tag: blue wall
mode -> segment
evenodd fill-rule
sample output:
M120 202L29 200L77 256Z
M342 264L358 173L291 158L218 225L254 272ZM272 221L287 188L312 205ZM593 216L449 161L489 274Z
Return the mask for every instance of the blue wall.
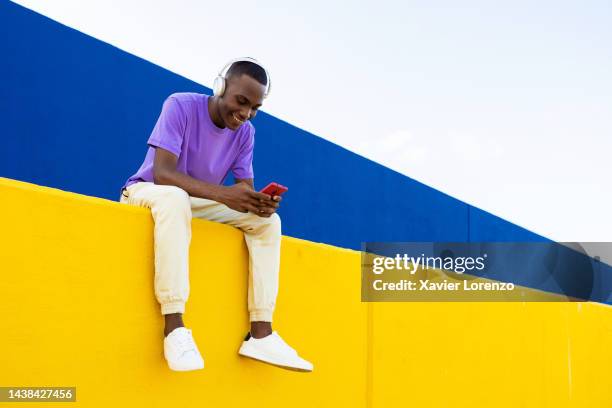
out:
M0 176L12 178L90 195L116 200L122 184L141 164L147 149L146 142L166 97L173 92L211 92L207 88L8 1L1 1L0 6L0 84L0 116L3 139L0 151ZM253 122L257 129L255 157L256 187L261 188L270 181L277 181L290 187L280 212L285 234L306 239L357 249L362 241L455 241L478 240L517 241L542 240L539 236L395 172L262 112Z

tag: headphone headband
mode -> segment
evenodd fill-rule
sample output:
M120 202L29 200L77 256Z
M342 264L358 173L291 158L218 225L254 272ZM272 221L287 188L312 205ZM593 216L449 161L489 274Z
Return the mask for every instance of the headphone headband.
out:
M266 75L267 82L266 89L264 96L265 99L269 95L271 87L271 81L270 76L266 68L253 58L249 57L243 57L241 58L234 59L225 64L219 72L217 77L214 83L213 90L214 94L220 96L224 94L226 83L226 77L227 73L232 66L234 64L238 62L250 62L257 65L263 69Z

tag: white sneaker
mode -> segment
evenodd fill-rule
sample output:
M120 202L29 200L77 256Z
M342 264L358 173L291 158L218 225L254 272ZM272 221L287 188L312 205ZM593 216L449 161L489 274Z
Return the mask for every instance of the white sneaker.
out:
M240 355L251 358L282 367L302 371L313 371L313 364L300 357L296 351L292 348L275 332L265 337L258 339L253 338L249 333L239 350Z
M190 371L204 368L204 362L194 341L190 330L184 327L180 327L175 329L164 338L164 356L168 363L170 369L177 371Z

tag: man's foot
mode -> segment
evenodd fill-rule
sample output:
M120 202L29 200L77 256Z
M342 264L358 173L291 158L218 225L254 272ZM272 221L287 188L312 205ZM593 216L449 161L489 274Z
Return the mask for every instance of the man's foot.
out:
M243 343L239 351L240 355L258 360L267 363L290 369L302 371L313 371L313 364L300 357L294 349L292 348L275 332L265 337L257 339L248 334Z
M190 330L183 327L179 327L174 330L164 338L164 355L168 363L170 369L177 371L190 371L204 368L204 362L194 341Z

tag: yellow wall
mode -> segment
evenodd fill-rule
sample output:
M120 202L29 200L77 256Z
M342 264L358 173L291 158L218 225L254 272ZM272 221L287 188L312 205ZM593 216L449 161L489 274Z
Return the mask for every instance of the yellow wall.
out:
M286 237L283 241L281 285L274 326L306 358L315 362L315 371L309 374L286 371L238 357L237 350L249 326L245 307L247 252L240 232L226 226L194 219L191 253L191 295L184 320L192 330L207 363L204 371L176 373L166 368L162 352L163 323L152 289L152 221L148 210L0 178L0 311L0 386L77 386L77 406L238 406L463 407L485 406L532 407L565 406L598 407L612 406L611 382L608 372L612 366L612 311L605 305L582 303L360 303L360 255L356 252Z

